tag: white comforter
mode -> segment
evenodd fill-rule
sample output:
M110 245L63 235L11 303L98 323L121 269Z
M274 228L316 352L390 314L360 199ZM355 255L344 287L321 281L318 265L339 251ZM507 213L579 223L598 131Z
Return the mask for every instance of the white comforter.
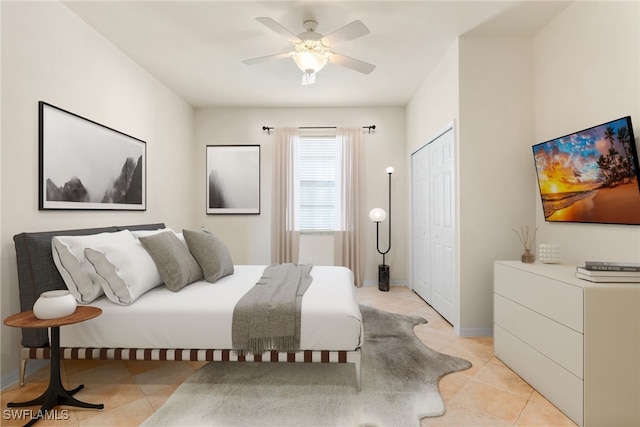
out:
M68 347L219 349L232 349L231 323L235 304L260 278L265 266L236 265L234 274L223 278L213 284L205 281L196 282L177 292L173 292L162 286L152 289L129 306L116 305L103 297L89 304L100 308L104 311L99 317L77 324L61 327L61 346ZM354 289L352 271L343 267L314 266L310 272L314 280L302 299L301 350L354 350L362 344L362 320Z

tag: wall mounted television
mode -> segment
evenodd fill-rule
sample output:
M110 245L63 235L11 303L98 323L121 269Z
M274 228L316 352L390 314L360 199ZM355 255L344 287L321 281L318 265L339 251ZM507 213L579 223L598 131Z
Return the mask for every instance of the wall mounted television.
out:
M551 222L567 222L640 225L640 171L637 148L630 115L551 140L537 144L532 147L545 220Z

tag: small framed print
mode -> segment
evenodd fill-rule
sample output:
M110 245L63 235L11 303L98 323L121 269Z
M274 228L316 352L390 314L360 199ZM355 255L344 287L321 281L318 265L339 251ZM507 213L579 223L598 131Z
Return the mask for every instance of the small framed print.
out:
M39 101L39 210L146 210L146 143L138 139L44 102Z
M260 145L208 145L206 148L207 196L206 214L260 214Z

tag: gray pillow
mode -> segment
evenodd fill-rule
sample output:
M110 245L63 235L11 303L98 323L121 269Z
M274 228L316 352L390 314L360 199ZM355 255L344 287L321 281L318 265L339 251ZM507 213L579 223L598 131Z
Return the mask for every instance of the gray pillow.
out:
M204 229L199 231L183 230L183 234L189 250L200 266L203 272L205 280L213 283L223 277L234 273L234 265L229 250L223 242L214 235Z
M139 238L140 242L148 252L156 265L162 279L169 290L176 292L188 285L203 278L203 273L198 263L191 254L185 244L181 242L174 232L167 231L149 236Z

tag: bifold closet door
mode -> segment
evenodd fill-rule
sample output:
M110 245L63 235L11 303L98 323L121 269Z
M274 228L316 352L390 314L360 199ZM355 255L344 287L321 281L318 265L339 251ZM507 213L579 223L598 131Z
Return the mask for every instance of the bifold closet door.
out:
M455 212L455 148L453 127L450 127L412 155L412 269L413 289L448 321L454 325L456 314L456 235Z
M429 146L424 146L411 156L412 192L412 229L411 233L412 239L412 289L426 301L429 302L431 293L429 276L429 261L430 257L429 252L429 235L430 229L428 216L430 211L428 207L426 196L428 192L429 185L428 178L428 172Z

